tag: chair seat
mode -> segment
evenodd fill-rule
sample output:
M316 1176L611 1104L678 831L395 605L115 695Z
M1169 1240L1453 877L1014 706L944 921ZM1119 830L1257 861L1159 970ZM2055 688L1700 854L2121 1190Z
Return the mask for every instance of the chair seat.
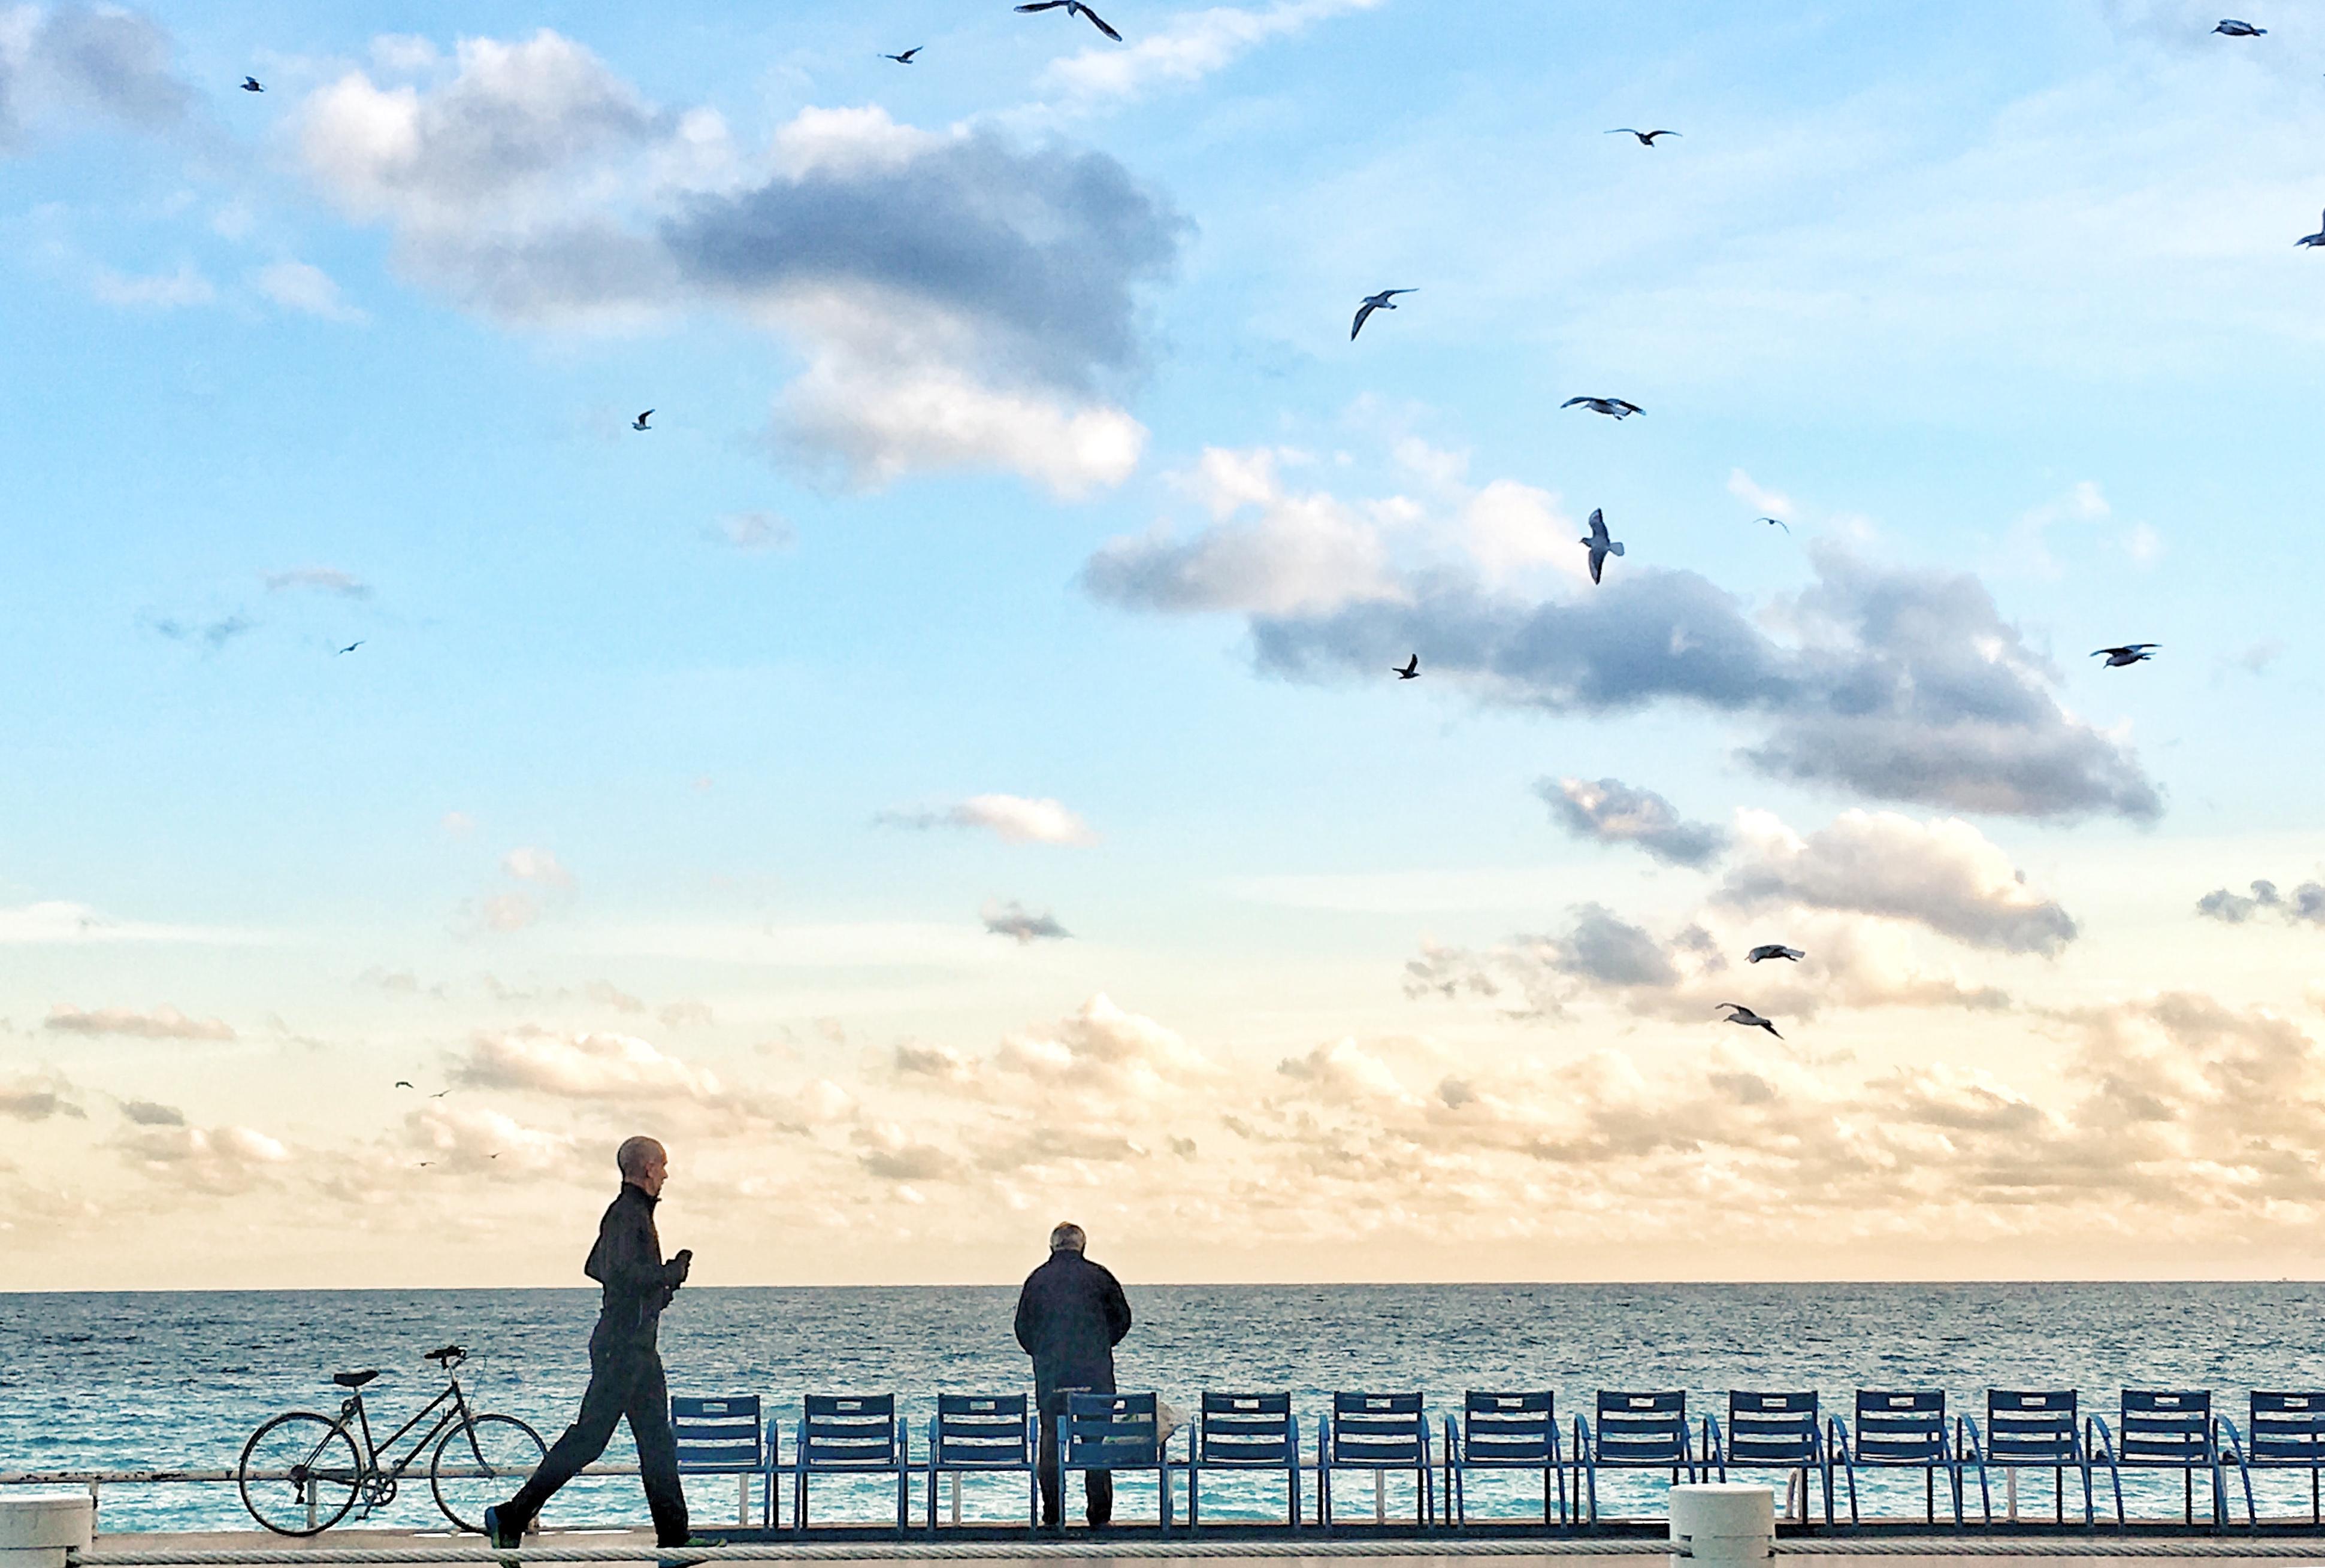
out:
M378 1375L376 1368L357 1370L343 1371L333 1374L333 1381L339 1386L351 1389L359 1388L375 1379Z

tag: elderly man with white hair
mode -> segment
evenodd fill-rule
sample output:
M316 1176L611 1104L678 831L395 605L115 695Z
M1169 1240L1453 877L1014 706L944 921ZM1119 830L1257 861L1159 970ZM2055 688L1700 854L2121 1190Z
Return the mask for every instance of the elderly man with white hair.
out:
M1058 1425L1069 1391L1116 1391L1112 1351L1132 1326L1132 1313L1118 1282L1109 1270L1086 1258L1087 1237L1081 1227L1070 1222L1058 1223L1050 1235L1050 1259L1025 1279L1016 1310L1014 1328L1018 1342L1033 1359L1040 1420L1038 1470L1044 1528L1058 1529L1062 1507L1056 1447ZM1112 1477L1101 1470L1084 1472L1088 1522L1095 1528L1110 1523L1113 1500Z

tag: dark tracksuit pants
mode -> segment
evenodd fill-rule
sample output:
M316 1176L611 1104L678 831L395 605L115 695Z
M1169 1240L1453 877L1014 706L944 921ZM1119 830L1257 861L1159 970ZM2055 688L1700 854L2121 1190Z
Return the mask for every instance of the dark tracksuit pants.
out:
M1036 1462L1043 1526L1056 1526L1061 1515L1061 1480L1058 1465L1058 1427L1065 1408L1067 1389L1061 1389L1039 1394L1039 1450ZM1104 1471L1083 1471L1088 1523L1096 1527L1110 1524L1114 1490L1111 1474Z
M591 1376L578 1416L500 1515L505 1526L520 1529L530 1524L551 1495L605 1451L619 1421L628 1418L659 1545L682 1545L690 1536L687 1508L678 1471L665 1377L657 1349L651 1338L640 1344L634 1332L617 1333L602 1318L590 1342Z

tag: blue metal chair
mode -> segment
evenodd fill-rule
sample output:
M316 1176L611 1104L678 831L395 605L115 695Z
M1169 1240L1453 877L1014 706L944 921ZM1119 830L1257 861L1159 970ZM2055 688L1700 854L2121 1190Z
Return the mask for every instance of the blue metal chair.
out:
M2122 1389L2118 1427L2111 1432L2102 1416L2092 1415L2091 1462L2110 1469L2119 1530L2126 1524L2121 1472L2123 1467L2177 1470L2183 1474L2183 1522L2193 1525L2192 1482L2198 1470L2209 1472L2214 1526L2226 1526L2228 1514L2222 1451L2209 1391ZM2247 1472L2245 1478L2249 1521L2256 1524Z
M1459 1425L1450 1415L1444 1421L1445 1511L1455 1528L1467 1526L1465 1475L1471 1470L1539 1471L1542 1480L1542 1521L1551 1524L1554 1479L1558 1525L1569 1525L1568 1487L1552 1392L1496 1392L1467 1391Z
M1856 1396L1856 1429L1854 1434L1839 1416L1831 1417L1829 1453L1845 1471L1849 1490L1852 1526L1859 1526L1857 1468L1922 1469L1925 1475L1925 1503L1928 1523L1934 1526L1934 1480L1941 1470L1948 1474L1956 1529L1962 1526L1963 1488L1959 1451L1948 1426L1945 1394L1941 1390L1857 1390Z
M810 1480L816 1476L896 1475L896 1528L900 1538L908 1527L910 1468L906 1428L896 1414L894 1395L868 1396L806 1395L794 1460L795 1489L793 1534L803 1534L809 1522Z
M1683 1471L1690 1483L1697 1480L1700 1461L1690 1447L1684 1391L1633 1392L1600 1390L1596 1400L1597 1427L1578 1413L1574 1424L1574 1463L1587 1483L1587 1521L1598 1523L1598 1473L1601 1469L1668 1471L1675 1485ZM1709 1449L1709 1432L1707 1425L1704 1445Z
M1417 1522L1425 1529L1435 1522L1430 1436L1423 1394L1336 1391L1320 1429L1318 1462L1318 1523L1326 1529L1335 1525L1332 1479L1335 1470L1367 1470L1375 1475L1376 1523L1385 1523L1385 1482L1389 1472L1410 1471L1415 1478Z
M732 1474L738 1477L738 1525L747 1526L752 1478L761 1480L763 1526L772 1528L775 1524L773 1430L762 1425L761 1401L756 1395L719 1397L671 1397L670 1411L680 1474L686 1475Z
M1301 1522L1299 1424L1288 1393L1230 1393L1204 1390L1201 1396L1186 1459L1188 1524L1191 1529L1200 1524L1200 1475L1203 1469L1282 1471L1285 1479L1287 1524L1295 1529Z
M1992 1502L1987 1473L1989 1466L2012 1471L2024 1467L2053 1469L2056 1523L2064 1526L2063 1474L2070 1467L2080 1471L2085 1497L2085 1527L2091 1527L2095 1521L2090 1463L2074 1390L1988 1390L1987 1427L1982 1436L1975 1422L1964 1422L1968 1443L1961 1454L1963 1462L1978 1467L1985 1523L1992 1524ZM2011 1475L2012 1519L2015 1523L2015 1475Z
M936 1534L940 1476L953 1476L951 1524L960 1526L963 1476L1022 1472L1026 1476L1029 1499L1029 1529L1038 1529L1040 1499L1036 1458L1036 1425L1026 1396L981 1396L939 1394L936 1413L928 1424L926 1477L929 1534Z
M1070 1472L1090 1471L1153 1470L1157 1473L1160 1528L1168 1534L1173 1521L1169 1455L1162 1439L1156 1395L1069 1391L1057 1427L1061 1497Z
M2325 1524L2320 1510L2320 1471L2325 1468L2325 1391L2253 1391L2250 1396L2248 1441L2241 1454L2250 1507L2250 1470L2306 1470L2311 1481L2311 1526Z
M1706 1461L1725 1482L1729 1469L1776 1469L1796 1474L1801 1491L1800 1520L1806 1521L1811 1477L1821 1478L1827 1526L1833 1524L1831 1462L1825 1446L1817 1393L1810 1391L1775 1393L1730 1389L1728 1424L1723 1443L1716 1425L1707 1428Z

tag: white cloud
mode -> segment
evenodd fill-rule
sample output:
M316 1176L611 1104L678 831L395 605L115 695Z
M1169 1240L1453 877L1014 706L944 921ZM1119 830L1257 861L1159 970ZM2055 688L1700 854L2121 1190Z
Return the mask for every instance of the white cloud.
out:
M565 891L572 890L576 885L574 877L551 851L533 846L518 846L505 853L501 862L504 872L512 878Z
M794 530L787 520L772 512L755 511L724 514L718 521L718 536L735 549L749 553L765 553L788 549L794 541Z
M1759 512L1776 517L1787 522L1797 520L1797 512L1793 502L1786 494L1762 487L1740 466L1731 470L1727 486L1730 493L1744 500Z
M1098 839L1081 816L1053 798L1031 798L996 793L972 796L954 805L935 809L888 811L878 814L875 820L885 826L921 829L943 826L988 831L1007 844L1038 843L1058 845L1089 845Z
M103 303L123 307L167 310L211 304L216 299L216 288L190 263L181 262L172 272L146 275L129 275L99 265L91 276L90 287L93 296Z
M263 934L224 927L205 927L119 920L102 915L87 906L65 901L46 901L0 909L0 945L69 945L135 942L214 945L254 945L268 939Z
M245 1126L209 1128L163 1125L141 1127L125 1131L115 1142L128 1160L172 1189L190 1189L216 1196L245 1194L283 1174L292 1161L287 1146L267 1134Z
M349 598L363 599L371 597L372 590L369 586L343 570L322 567L305 567L263 574L263 581L270 593L305 589Z
M109 1008L86 1011L64 1003L53 1007L42 1027L48 1031L91 1036L120 1036L150 1038L227 1041L237 1038L235 1029L219 1019L195 1019L165 1004L145 1011L125 1008Z
M1129 46L1096 45L1051 65L1044 78L1079 98L1133 99L1161 85L1189 85L1226 67L1271 39L1294 35L1316 22L1376 7L1382 0L1279 0L1266 8L1213 7L1181 13Z
M253 275L252 283L261 294L284 309L333 321L354 324L368 319L365 312L346 301L336 281L320 268L294 259L284 259L266 265Z
M535 1028L478 1036L454 1070L457 1082L476 1087L527 1090L571 1099L639 1102L683 1100L709 1104L727 1099L727 1090L716 1074L668 1055L649 1041L633 1036L594 1032L565 1037Z

